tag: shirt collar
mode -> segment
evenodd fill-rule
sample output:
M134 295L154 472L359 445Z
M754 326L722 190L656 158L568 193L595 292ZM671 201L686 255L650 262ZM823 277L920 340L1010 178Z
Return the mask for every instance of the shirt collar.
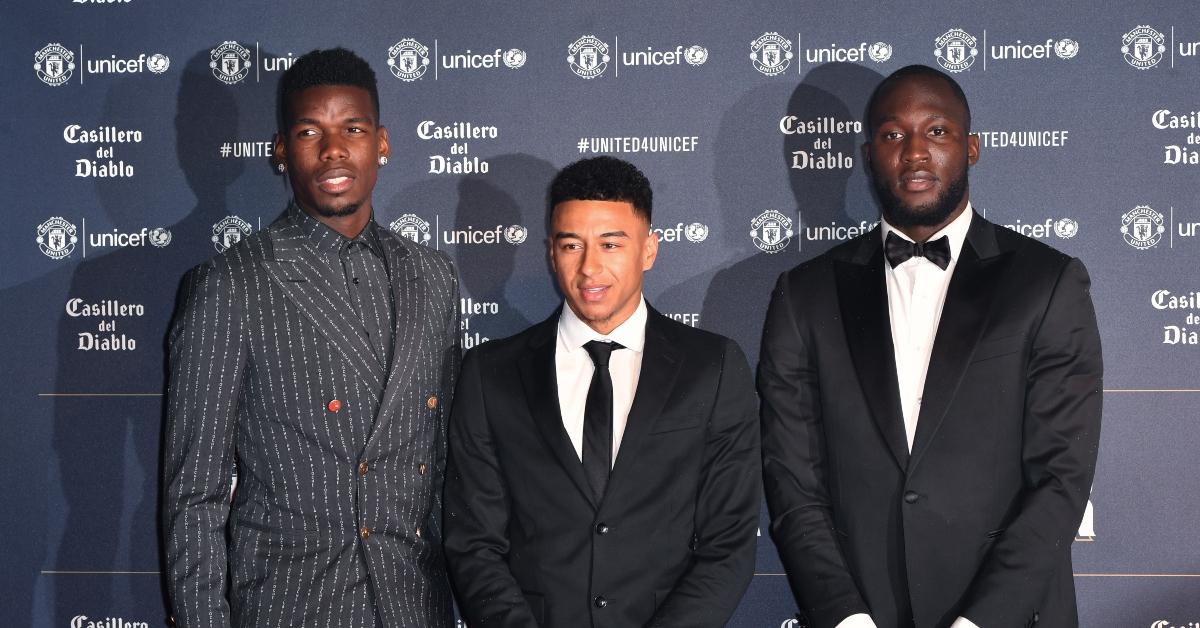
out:
M559 344L569 352L580 350L586 342L597 340L617 342L627 349L640 354L644 348L648 310L644 297L639 296L639 303L633 314L610 333L606 335L599 334L580 319L568 305L564 303L558 325Z
M372 217L364 228L355 238L349 239L339 233L303 210L293 201L289 207L289 212L293 212L296 216L302 231L319 252L336 257L346 247L353 243L359 243L364 245L379 258L384 258L382 243L375 229L377 225Z
M964 211L950 223L931 236L927 241L932 241L944 236L948 237L951 253L952 263L958 260L968 232L974 212L971 202L969 200ZM888 223L885 219L881 217L881 223L883 228L882 239L885 243L889 233L895 232L897 236L911 242L913 240Z

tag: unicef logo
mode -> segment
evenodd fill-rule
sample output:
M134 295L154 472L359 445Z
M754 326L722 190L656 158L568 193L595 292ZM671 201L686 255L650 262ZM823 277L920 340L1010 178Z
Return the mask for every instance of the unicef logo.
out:
M149 230L148 239L151 244L156 247L161 248L168 246L172 239L172 235L171 231L165 228L160 227Z
M684 50L683 56L686 62L693 66L703 65L708 60L708 53L707 49L699 45L693 45Z
M1148 69L1157 65L1161 60L1166 49L1164 35L1148 25L1141 25L1126 33L1122 38L1122 45L1120 49L1126 62L1131 66L1140 70Z
M159 74L166 72L169 67L170 63L169 57L163 54L157 53L151 55L147 60L146 66L152 73Z
M766 32L758 38L752 41L750 58L755 69L766 76L776 76L786 71L793 57L792 46L790 40L775 32Z
M935 56L939 65L944 69L950 72L956 73L968 70L974 62L978 54L975 37L961 29L955 28L949 30L935 40Z
M75 68L73 52L58 43L50 43L35 53L35 60L34 69L39 79L46 84L55 87L62 85L69 81Z
M410 82L420 79L429 67L428 48L412 38L404 38L389 48L387 64L392 74L403 81Z
M1064 60L1073 58L1078 54L1079 48L1079 42L1068 38L1064 38L1055 43L1054 48L1054 52L1059 58Z
M251 225L246 221L235 215L230 215L214 224L211 239L217 252L222 253L242 240L245 236L249 236L252 231Z
M794 234L791 219L783 214L775 210L768 210L763 212L751 221L752 228L750 234L756 247L767 253L777 253L785 248Z
M248 75L251 65L249 58L249 50L235 41L225 41L219 46L210 51L210 61L209 65L214 77L231 86L241 81Z
M78 239L75 226L61 217L53 217L36 227L37 234L36 241L42 253L52 259L58 260L68 257L73 251Z
M695 222L686 226L684 230L684 235L690 242L697 243L705 241L709 234L709 227L703 223Z
M1153 247L1160 241L1165 230L1163 215L1148 206L1140 205L1122 215L1122 224L1120 231L1128 244L1136 249L1143 250Z
M518 245L524 242L527 238L528 232L526 227L514 224L506 228L503 233L505 239L509 244Z
M1078 232L1078 222L1070 218L1061 218L1054 222L1054 231L1057 236L1061 238L1068 239L1073 238Z
M610 60L607 44L599 39L592 35L586 35L578 39L568 47L568 63L575 74L585 79L591 79L603 74Z
M522 67L526 61L526 53L518 48L513 48L506 51L503 55L503 63L509 68L516 69Z
M398 235L418 244L428 244L432 237L429 232L430 224L416 215L411 213L407 213L402 215L389 224L389 229Z
M868 55L874 62L881 63L888 61L892 57L893 51L892 46L884 42L877 42L868 47Z

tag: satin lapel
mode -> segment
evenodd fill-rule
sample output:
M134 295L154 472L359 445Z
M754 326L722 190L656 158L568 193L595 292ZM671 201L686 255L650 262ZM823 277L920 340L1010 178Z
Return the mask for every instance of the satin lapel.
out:
M307 242L307 238L295 224L285 220L270 227L274 259L263 260L262 265L284 294L303 314L342 354L359 375L377 389L382 389L384 369L371 345L363 327L347 297L343 278L335 275L333 269Z
M529 409L547 447L579 490L594 508L598 507L578 456L564 427L560 411L555 361L556 339L558 311L543 323L532 333L528 349L517 362L525 396Z
M877 227L873 236L864 239L856 257L850 261L836 261L834 267L840 308L849 351L864 396L873 418L896 462L902 470L908 466L909 454L900 402L883 264L884 260L879 232Z
M614 485L623 481L632 471L631 466L637 461L639 448L651 428L663 411L664 406L672 391L682 363L678 349L670 342L665 332L666 318L651 308L648 314L646 334L639 379L606 493L612 493Z
M950 282L930 357L913 446L910 471L914 468L936 434L957 391L967 366L990 315L996 286L1011 257L999 253L992 230L996 227L976 215Z
M384 389L381 411L373 426L369 444L373 444L377 434L381 433L392 413L382 411L382 409L396 407L398 395L406 390L413 380L412 375L426 348L431 330L427 329L426 321L433 314L427 311L430 305L427 283L418 276L415 260L403 244L397 241L396 237L379 229L379 236L383 246L390 279L395 317L395 326L393 330L393 359Z

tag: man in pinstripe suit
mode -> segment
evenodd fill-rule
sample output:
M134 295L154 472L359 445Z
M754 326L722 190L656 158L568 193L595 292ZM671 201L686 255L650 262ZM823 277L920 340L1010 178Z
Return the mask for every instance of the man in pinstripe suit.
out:
M295 197L285 213L268 228L196 268L185 277L169 339L170 374L163 474L163 514L168 590L176 623L181 626L447 627L451 622L450 597L440 545L441 491L446 447L443 409L448 408L459 358L456 277L446 256L393 235L372 220L371 191L389 153L387 132L380 124L375 77L367 63L344 49L305 54L283 76L280 89L280 127L274 151L277 168L288 175ZM229 498L235 466L239 481L231 503Z

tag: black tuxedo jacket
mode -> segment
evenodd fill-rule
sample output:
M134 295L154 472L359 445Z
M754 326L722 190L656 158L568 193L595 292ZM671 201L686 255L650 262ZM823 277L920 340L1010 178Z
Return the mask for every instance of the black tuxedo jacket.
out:
M1070 548L1089 495L1100 433L1102 359L1087 274L1081 262L975 215L949 288L933 347L912 452L908 451L898 393L879 227L783 274L774 291L765 327L758 379L762 404L764 477L773 533L798 603L815 628L830 628L851 613L868 612L880 628L945 628L960 614L984 628L1026 626L1037 622L1057 628L1077 625Z
M480 345L466 354L450 425L450 460L446 484L445 549L461 612L472 626L632 627L637 626L724 626L753 575L760 489L759 436L752 379L743 353L732 340L680 324L650 309L639 383L604 499L596 504L578 457L563 426L558 403L555 360L558 313L513 337Z

